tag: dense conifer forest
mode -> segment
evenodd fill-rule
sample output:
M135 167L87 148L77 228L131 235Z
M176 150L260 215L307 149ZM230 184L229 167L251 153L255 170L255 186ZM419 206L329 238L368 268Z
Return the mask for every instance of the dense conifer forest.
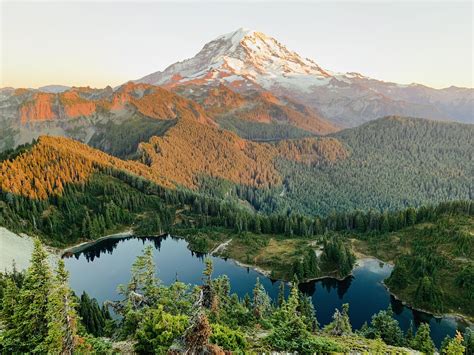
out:
M283 186L258 190L243 186L237 189L238 196L249 201L254 207L265 212L284 211L326 215L335 212L360 210L364 211L371 210L379 211L396 210L455 199L473 199L473 186L474 126L409 118L390 117L371 122L356 128L342 131L333 135L348 151L348 158L322 161L315 164L303 164L293 159L277 159L277 170L282 174Z

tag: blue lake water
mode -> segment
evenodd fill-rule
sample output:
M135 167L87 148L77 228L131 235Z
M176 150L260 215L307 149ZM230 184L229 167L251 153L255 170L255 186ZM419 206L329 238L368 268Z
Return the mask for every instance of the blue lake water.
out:
M147 244L155 247L154 257L157 268L157 275L164 284L168 285L176 280L191 284L200 284L204 265L204 255L191 252L188 248L185 240L171 237L161 238L142 238L131 237L120 239L106 239L82 249L65 258L65 264L70 273L70 285L78 295L85 291L100 302L119 299L116 289L119 284L127 283L130 277L130 268L136 258ZM432 338L438 346L447 334L454 335L456 329L464 330L464 325L450 318L436 318L428 314L410 309L392 297L381 282L391 273L391 266L372 259L365 259L353 270L353 275L342 281L328 278L299 285L300 289L312 298L319 323L324 325L330 322L335 308L341 308L342 304L349 303L351 323L354 329L360 328L365 321L369 322L373 314L391 305L395 313L394 317L399 321L403 330L408 329L411 320L416 326L423 322L430 322ZM258 276L272 299L276 300L280 281L274 281L251 269L239 266L233 260L226 260L211 256L214 266L213 278L226 274L230 280L232 292L244 297L246 293L251 294Z

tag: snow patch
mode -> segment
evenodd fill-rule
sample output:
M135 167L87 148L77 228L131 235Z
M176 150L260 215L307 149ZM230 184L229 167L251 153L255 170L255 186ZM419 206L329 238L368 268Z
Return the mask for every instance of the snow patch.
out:
M11 271L14 263L18 271L26 269L29 266L34 244L33 238L25 234L18 235L1 226L0 229L0 271L6 270ZM58 260L58 256L48 251L49 256L48 259L50 265L54 266Z

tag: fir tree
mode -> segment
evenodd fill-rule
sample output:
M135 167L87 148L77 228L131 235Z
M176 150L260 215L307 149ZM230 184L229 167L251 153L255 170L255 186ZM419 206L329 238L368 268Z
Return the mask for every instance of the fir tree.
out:
M333 321L324 328L325 332L338 336L352 334L352 329L348 313L349 309L349 304L345 303L347 304L343 304L343 308L341 313L337 308L333 316Z
M412 320L411 320L408 328L406 332L405 339L406 342L408 346L410 346L412 341L414 337L414 325Z
M269 313L271 309L271 301L268 295L260 281L258 277L253 291L253 311L254 317L258 320L266 317Z
M13 314L10 319L12 324L7 324L7 329L3 338L5 350L10 353L24 353L33 351L42 344L48 333L48 319L46 315L48 308L48 297L52 283L51 271L47 259L47 255L40 241L35 239L34 244L34 248L29 268L28 268L20 291L18 295L18 300L14 308Z
M430 336L430 329L429 324L423 322L419 327L413 340L411 343L412 348L420 351L427 354L433 354L435 350L435 346Z
M202 284L203 298L202 305L206 308L210 309L213 305L215 300L215 294L212 282L213 264L211 258L205 258L205 268L203 272L203 286Z
M277 304L278 307L281 307L285 301L285 284L282 280L279 285L279 289L278 293Z
M46 352L54 354L72 354L77 345L78 338L77 333L77 315L75 309L75 304L72 293L68 285L68 273L65 269L64 261L60 259L57 266L56 274L49 297L46 317L48 321L48 333L46 338L42 347Z
M441 346L440 351L441 354L454 355L462 355L465 353L466 349L462 342L464 341L463 337L459 331L456 331L454 338L450 339L448 335Z
M307 325L307 327L308 331L312 332L316 331L319 325L316 317L316 313L311 297L303 295L301 295L300 304L300 310L301 314L304 318Z
M465 348L466 355L467 354L474 354L474 332L471 328L467 327L463 335L463 340L462 344Z
M283 302L283 305L273 314L273 322L275 325L270 336L266 339L273 349L285 351L298 351L302 352L302 347L310 337L307 324L305 324L305 320L299 310L300 308L300 292L298 288L297 283L293 283L288 300Z
M11 329L14 325L13 319L15 307L16 307L19 290L15 282L12 278L7 278L3 291L1 314L1 318L5 324L6 328L5 330Z
M119 285L118 291L124 298L119 301L109 303L115 310L119 314L123 316L122 323L122 331L126 333L133 333L137 328L140 318L140 311L144 308L156 302L159 296L160 289L158 280L155 276L155 265L153 259L153 247L149 246L144 249L142 256L138 256L133 265L131 271L131 279L127 285Z
M371 325L377 338L380 337L386 344L398 346L403 346L404 340L403 333L399 325L398 321L393 318L393 312L391 306L387 310L383 310L373 316L371 321Z
M81 296L78 309L79 316L81 317L83 325L84 325L88 333L92 334L96 336L104 336L104 330L107 320L111 319L110 313L109 313L107 308L104 307L100 308L98 303L95 298L91 299L85 291Z

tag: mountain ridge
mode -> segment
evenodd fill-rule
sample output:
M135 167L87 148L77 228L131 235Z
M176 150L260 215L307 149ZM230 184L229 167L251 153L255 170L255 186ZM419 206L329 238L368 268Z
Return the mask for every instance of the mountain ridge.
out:
M187 118L176 121L162 136L154 136L138 144L135 160L122 160L68 138L56 137L42 137L32 150L16 157L8 154L0 169L0 184L3 191L33 197L46 197L48 191L56 192L56 185L84 181L72 172L66 174L69 178L59 184L55 180L60 171L69 171L69 159L79 159L83 177L97 167L122 169L169 188L182 187L193 190L205 191L212 196L226 199L232 197L248 201L255 209L264 213L296 211L308 214L327 214L337 207L338 211L351 211L358 208L379 210L403 208L407 206L417 206L423 203L435 203L451 199L472 199L472 158L474 153L470 144L474 138L474 125L391 116L372 121L356 128L347 129L325 137L314 137L266 143L258 143L243 139L233 133ZM64 169L59 168L61 161L67 165Z

